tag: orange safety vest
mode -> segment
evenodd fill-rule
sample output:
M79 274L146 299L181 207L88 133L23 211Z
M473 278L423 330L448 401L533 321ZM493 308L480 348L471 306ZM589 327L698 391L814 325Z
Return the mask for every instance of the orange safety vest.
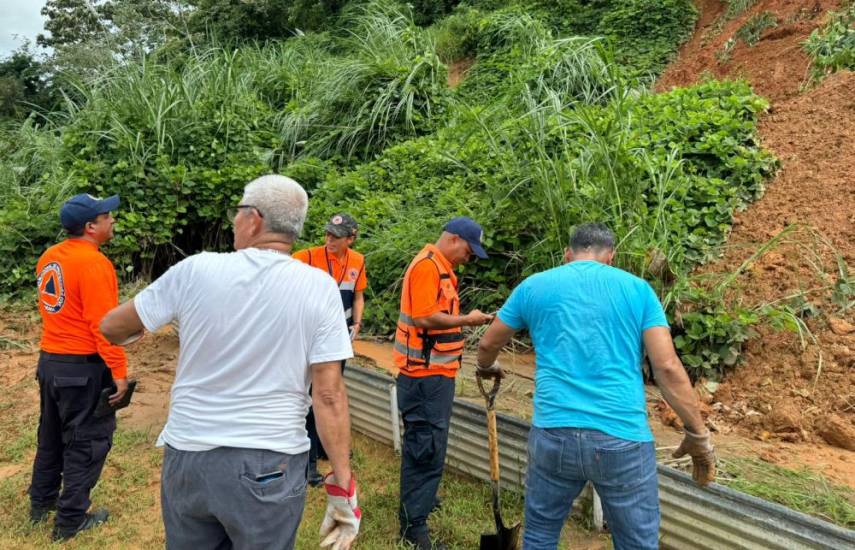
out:
M397 323L396 338L393 354L395 364L400 373L413 377L440 375L453 378L460 367L464 348L464 339L462 327L443 329L426 329L416 327L411 316L412 312L411 274L414 268L422 262L429 262L435 266L439 275L439 286L436 290L436 300L441 312L451 315L459 315L459 301L456 276L448 269L443 261L436 257L439 252L431 245L427 245L411 262L404 277L399 318Z
M353 313L353 305L356 291L364 291L367 284L365 273L364 255L348 248L343 264L329 254L323 245L295 252L292 257L314 267L324 270L335 280L339 288L348 328L354 324Z

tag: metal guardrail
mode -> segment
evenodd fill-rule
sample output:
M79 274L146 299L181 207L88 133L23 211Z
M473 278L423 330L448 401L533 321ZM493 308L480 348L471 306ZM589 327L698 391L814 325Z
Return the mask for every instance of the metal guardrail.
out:
M700 489L686 474L666 466L658 465L661 513L660 544L662 549L772 549L789 550L814 549L855 550L855 531L844 529L824 521L716 484ZM359 432L400 449L401 426L395 401L395 380L388 374L350 365L344 372L348 390L352 427ZM454 469L482 480L489 480L489 465L486 434L486 413L483 407L455 399L451 422L446 463ZM498 413L497 422L503 487L519 491L523 490L527 459L527 439L530 426L527 422Z

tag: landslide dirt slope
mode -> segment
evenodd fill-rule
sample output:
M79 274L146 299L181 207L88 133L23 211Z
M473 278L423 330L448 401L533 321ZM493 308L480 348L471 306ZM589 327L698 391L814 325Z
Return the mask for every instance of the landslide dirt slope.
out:
M737 18L719 25L726 6L724 2L699 0L701 15L696 32L658 82L659 90L689 85L706 78L744 78L772 104L760 124L761 143L781 160L781 169L759 201L737 215L723 257L700 270L706 273L734 271L764 243L792 224L801 226L739 277L732 298L750 306L801 294L797 300L809 301L819 312L807 318L809 330L803 347L798 336L761 327L760 336L747 344L745 362L730 375L715 394L721 420L761 439L823 441L855 452L855 321L852 309L844 311L829 299L831 285L837 281L838 259L855 275L855 72L840 72L815 85L806 82L810 62L801 45L811 32L826 20L828 10L838 9L837 2L758 1ZM721 54L725 45L751 16L769 11L780 21L777 27L765 31L753 48L737 39L728 59ZM845 453L840 457L855 460L855 454Z

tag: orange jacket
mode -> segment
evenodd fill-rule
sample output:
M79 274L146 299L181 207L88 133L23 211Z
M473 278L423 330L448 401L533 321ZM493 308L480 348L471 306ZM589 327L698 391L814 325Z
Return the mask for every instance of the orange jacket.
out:
M82 239L71 238L52 246L40 257L36 269L38 285L39 311L43 320L43 332L40 345L41 350L50 353L80 355L99 354L111 370L114 379L127 378L127 359L122 347L112 345L101 335L98 326L105 314L118 305L118 285L115 270L111 262L101 253L96 245Z
M457 278L450 263L433 244L427 244L416 256L410 264L404 276L399 317L393 353L395 364L400 373L413 377L439 375L454 378L460 367L464 345L462 326L446 329L425 329L416 327L412 319L443 312L452 315L459 315L459 299L457 291Z
M350 288L356 291L363 291L367 286L367 280L365 270L364 256L352 249L348 249L343 263L335 255L327 253L324 245L296 251L292 257L314 267L327 271L336 281L341 286L346 283L351 283Z
M367 286L367 282L364 259L363 255L348 248L343 262L333 255L328 253L325 246L319 246L299 251L293 254L294 258L314 267L324 270L335 280L338 285L348 326L353 325L353 305L355 293L363 291Z

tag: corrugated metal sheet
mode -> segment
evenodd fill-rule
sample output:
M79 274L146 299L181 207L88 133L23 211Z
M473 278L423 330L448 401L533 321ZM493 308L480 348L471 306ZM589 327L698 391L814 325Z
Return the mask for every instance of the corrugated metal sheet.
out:
M661 464L658 468L661 512L660 544L663 549L731 549L735 548L795 550L804 549L855 549L855 531L847 530L818 519L716 484L702 490L685 474ZM395 381L390 375L354 366L345 370L353 428L371 437L392 445L393 431L389 392ZM455 401L450 429L447 462L450 467L479 479L489 480L489 465L486 435L486 416L484 408L467 402ZM502 480L503 487L522 490L527 461L527 441L529 423L499 413L497 420Z

